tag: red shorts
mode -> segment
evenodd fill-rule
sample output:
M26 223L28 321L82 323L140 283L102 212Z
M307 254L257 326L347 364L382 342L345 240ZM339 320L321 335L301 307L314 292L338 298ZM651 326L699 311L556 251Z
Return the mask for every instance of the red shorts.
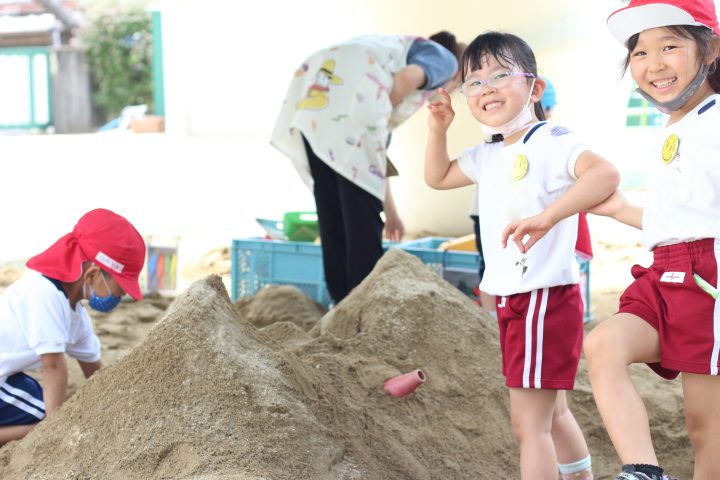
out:
M583 334L583 305L579 285L566 285L547 288L496 299L503 367L503 374L506 378L506 386L513 388L559 389L567 390L573 389L582 346Z
M663 378L673 379L681 372L701 374L718 375L718 354L720 350L720 302L698 286L693 277L694 272L714 287L718 286L718 259L720 255L720 239L704 239L697 241L657 247L653 250L653 263L648 269L635 264L632 268L632 274L635 280L621 296L619 312L633 314L643 319L658 331L660 340L661 362L648 365Z

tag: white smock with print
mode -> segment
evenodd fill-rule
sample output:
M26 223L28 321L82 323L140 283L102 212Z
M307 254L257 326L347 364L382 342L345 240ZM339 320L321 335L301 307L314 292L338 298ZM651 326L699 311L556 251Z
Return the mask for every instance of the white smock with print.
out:
M290 158L306 185L312 190L313 181L301 135L306 138L315 154L333 170L383 202L385 194L387 161L386 152L389 133L418 110L434 92L418 90L412 93L393 109L390 99L394 74L406 65L408 50L417 37L372 35L359 37L320 51L309 57L295 73L273 131L271 144Z

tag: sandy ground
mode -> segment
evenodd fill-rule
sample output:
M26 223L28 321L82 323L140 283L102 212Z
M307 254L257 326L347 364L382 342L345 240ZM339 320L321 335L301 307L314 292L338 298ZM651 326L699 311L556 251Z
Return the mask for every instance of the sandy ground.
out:
M496 326L484 312L414 258L403 254L386 255L372 274L353 294L329 313L291 287L272 288L232 305L224 288L229 271L228 249L218 246L180 272L192 286L176 299L154 296L139 302L124 302L110 315L93 314L106 368L88 382L73 364L68 403L24 440L0 449L0 478L130 478L257 479L312 478L343 479L433 479L518 478L517 452L509 429L507 395L500 376ZM594 320L586 325L588 330L615 311L620 293L630 281L629 268L635 262L647 264L650 256L640 248L640 233L606 219L589 216L596 258L591 262L591 308ZM691 478L691 448L684 432L680 383L662 381L640 365L632 370L647 404L659 457L668 471L681 478ZM611 479L619 465L593 403L583 360L570 403L590 443L597 479ZM400 400L387 396L380 387L386 378L421 366L429 379L415 394ZM23 272L13 265L0 269L0 290Z

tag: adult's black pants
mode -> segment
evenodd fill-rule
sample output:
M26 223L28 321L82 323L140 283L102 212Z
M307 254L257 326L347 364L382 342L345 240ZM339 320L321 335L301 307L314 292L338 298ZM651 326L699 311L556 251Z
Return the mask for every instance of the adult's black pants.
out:
M340 301L371 272L377 261L383 255L382 238L384 224L380 215L383 209L383 202L336 172L322 161L313 151L306 139L303 137L314 185L313 190L318 217L319 232L322 246L323 264L326 284L330 295L336 303Z

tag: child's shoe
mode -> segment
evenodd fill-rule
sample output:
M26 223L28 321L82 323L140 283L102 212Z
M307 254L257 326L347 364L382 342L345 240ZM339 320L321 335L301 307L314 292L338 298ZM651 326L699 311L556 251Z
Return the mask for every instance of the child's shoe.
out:
M654 475L648 475L644 473L636 471L632 465L624 465L622 471L619 475L615 477L615 480L678 480L675 478L664 475L660 476Z

